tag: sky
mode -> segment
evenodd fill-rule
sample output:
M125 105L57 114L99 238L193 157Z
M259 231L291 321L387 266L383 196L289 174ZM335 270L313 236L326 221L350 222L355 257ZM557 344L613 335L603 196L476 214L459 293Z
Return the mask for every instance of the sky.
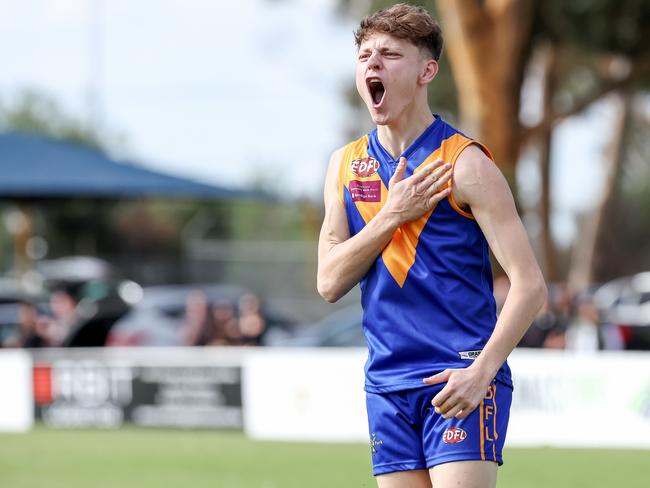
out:
M335 14L335 0L246 0L225 2L205 0L0 0L0 60L0 102L6 103L26 88L52 95L67 111L126 138L118 154L156 170L219 185L240 187L258 181L273 186L278 194L319 198L329 154L344 143L350 115L343 91L353 84L355 53L352 33L356 25L355 20ZM575 234L574 215L593 206L602 185L602 151L608 135L605 120L612 110L606 101L562 124L556 132L554 150L553 197L556 205L552 228L561 245L568 245ZM533 195L538 177L533 162L524 162L518 178L524 194ZM536 89L531 85L529 98L535 106Z
M354 69L353 21L337 16L332 9L333 0L292 1L244 0L237 2L161 0L0 0L1 57L5 66L0 72L0 100L5 100L26 87L50 94L71 112L100 121L102 126L127 136L126 155L157 169L222 185L243 185L251 181L282 180L290 194L317 194L330 152L341 144L346 111L342 91ZM94 103L89 103L89 88L96 94Z

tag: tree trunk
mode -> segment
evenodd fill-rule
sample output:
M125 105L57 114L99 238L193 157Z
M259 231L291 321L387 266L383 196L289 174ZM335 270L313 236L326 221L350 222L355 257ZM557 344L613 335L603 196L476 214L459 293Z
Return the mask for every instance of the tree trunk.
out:
M569 274L569 284L571 289L576 291L586 288L594 281L596 267L598 263L598 257L599 242L606 231L604 217L615 201L616 190L625 151L625 137L630 117L632 96L630 91L620 93L618 103L619 107L612 125L612 138L607 153L605 183L600 199L592 211L586 214L581 224L581 232L575 243Z
M493 153L497 162L513 188L516 164L519 156L520 144L519 100L533 20L533 4L531 0L486 0L482 2L475 0L436 0L444 31L446 50L458 89L461 124L463 130L485 143Z
M544 275L548 281L555 282L559 280L556 250L551 231L551 164L552 142L552 129L549 125L539 134L539 157L541 180L541 195L539 208L540 212L543 263ZM543 94L542 98L544 119L550 116L553 111L553 98L557 86L558 74L558 47L550 43L546 48L543 59Z

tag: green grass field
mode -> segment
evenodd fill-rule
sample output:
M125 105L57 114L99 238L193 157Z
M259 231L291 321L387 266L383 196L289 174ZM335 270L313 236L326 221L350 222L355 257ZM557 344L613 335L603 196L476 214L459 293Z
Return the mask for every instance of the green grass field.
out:
M115 488L204 487L218 488L343 487L376 487L370 472L369 447L361 444L312 444L251 441L239 433L204 431L149 430L132 428L113 431L81 430L51 430L39 428L27 434L0 434L0 488ZM498 486L502 488L524 488L541 487L564 488L622 487L629 488L650 486L650 451L616 450L530 449L508 449L504 455L506 463L500 470Z

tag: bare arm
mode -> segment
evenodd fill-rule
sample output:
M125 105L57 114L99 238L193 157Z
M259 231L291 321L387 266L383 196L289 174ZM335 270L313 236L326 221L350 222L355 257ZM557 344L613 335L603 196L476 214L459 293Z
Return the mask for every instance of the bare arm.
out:
M512 195L505 179L494 163L477 146L471 145L462 152L456 164L453 192L457 202L469 205L496 258L510 279L511 286L493 333L477 359L465 370L446 370L425 380L429 385L447 381L447 385L433 400L434 406L446 417L464 418L475 409L498 370L523 336L546 299L546 286L523 226L517 213Z
M338 150L331 157L327 173L324 192L325 208L325 216L319 237L317 287L319 294L329 302L334 302L343 296L362 279L392 237L397 228L404 223L417 218L433 208L437 203L449 193L446 184L450 177L449 165L444 165L442 161L429 164L420 171L407 179L403 179L407 161L402 158L389 184L389 195L384 206L356 236L350 237L346 212L339 199L338 175L343 150Z

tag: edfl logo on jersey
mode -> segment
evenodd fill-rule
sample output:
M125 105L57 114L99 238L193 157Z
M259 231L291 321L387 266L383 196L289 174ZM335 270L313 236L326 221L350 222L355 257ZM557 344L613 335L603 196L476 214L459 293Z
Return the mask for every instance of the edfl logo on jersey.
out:
M379 161L371 157L366 157L353 160L350 164L350 168L353 174L359 177L364 178L369 177L376 174L380 164Z

